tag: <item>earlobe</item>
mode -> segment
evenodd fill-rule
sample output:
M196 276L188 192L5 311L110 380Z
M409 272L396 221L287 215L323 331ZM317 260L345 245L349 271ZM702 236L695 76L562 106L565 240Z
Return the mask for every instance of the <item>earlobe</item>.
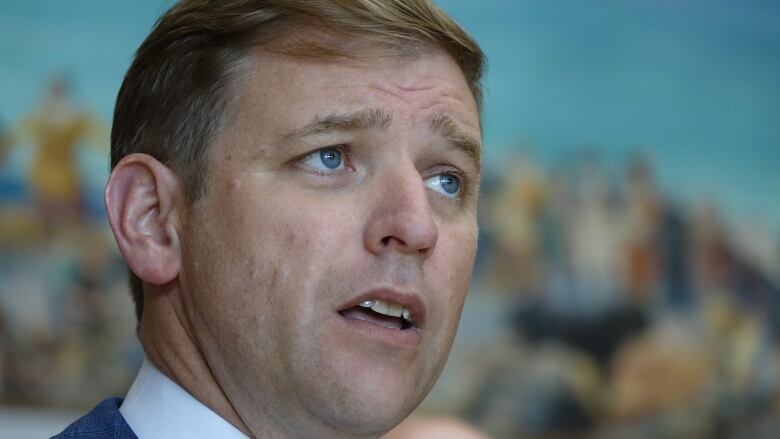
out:
M180 266L179 225L179 216L184 201L179 181L174 172L154 158L145 154L132 154L125 157L114 167L105 190L105 204L110 224L121 253L131 270L144 281L156 285L163 285L175 279L178 275Z

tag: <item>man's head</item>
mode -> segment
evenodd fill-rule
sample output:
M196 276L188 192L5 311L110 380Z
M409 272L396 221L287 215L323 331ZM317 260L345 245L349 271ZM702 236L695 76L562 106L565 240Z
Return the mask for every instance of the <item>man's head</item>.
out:
M422 43L434 44L448 53L460 67L479 107L482 99L481 80L485 64L481 49L459 26L428 0L401 1L367 0L354 1L266 0L226 0L218 2L207 0L186 0L180 2L163 16L138 50L117 97L111 140L111 168L130 153L147 153L176 171L190 201L197 200L206 190L209 146L235 109L229 104L241 93L241 79L247 75L248 61L256 47L264 47L296 56L337 61L355 55L313 38L307 32L314 28L337 35L359 39L381 51L372 55L414 54ZM130 278L137 316L140 322L143 309L142 281L131 271ZM287 44L272 44L282 37Z
M157 362L202 362L214 389L189 391L248 432L308 436L314 431L343 436L378 435L399 422L426 396L446 360L468 286L476 247L476 198L480 172L479 82L483 60L477 45L445 15L426 1L387 1L235 0L231 1L184 1L166 14L138 51L118 97L112 136L112 176L106 191L107 209L120 249L134 274L134 292L144 348ZM226 404L210 401L216 388Z

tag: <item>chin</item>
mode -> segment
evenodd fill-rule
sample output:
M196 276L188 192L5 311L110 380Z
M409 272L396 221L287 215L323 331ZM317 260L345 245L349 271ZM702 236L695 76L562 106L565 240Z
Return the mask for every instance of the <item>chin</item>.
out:
M308 408L333 428L342 432L347 436L380 436L393 428L406 418L422 401L430 385L421 390L409 376L401 376L377 368L371 369L364 368L359 372L349 373L351 368L344 367L339 373L331 375L331 379L319 382L318 395L328 395L319 400L309 397L306 401L313 405Z
M343 433L344 437L353 436L378 437L390 431L404 420L416 407L417 403L409 405L387 403L383 401L374 401L370 400L360 404L349 404L338 408L333 406L328 407L328 412L326 420L333 428Z

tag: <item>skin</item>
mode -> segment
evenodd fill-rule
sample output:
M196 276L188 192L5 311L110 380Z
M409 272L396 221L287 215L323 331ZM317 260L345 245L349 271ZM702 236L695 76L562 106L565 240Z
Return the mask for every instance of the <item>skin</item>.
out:
M207 194L190 206L174 173L149 156L134 153L117 164L106 191L107 211L120 248L129 265L145 282L145 307L139 335L147 355L160 370L245 433L255 437L378 437L399 423L424 399L441 371L455 335L473 267L477 241L476 196L480 173L478 159L430 124L437 118L446 117L461 135L481 139L477 106L458 66L444 51L433 48L415 57L377 57L337 63L303 59L259 51L242 86L235 113L210 150ZM427 315L411 343L398 343L345 323L338 310L361 294L382 288L419 296ZM300 135L300 129L327 115L360 112L367 109L392 116L384 125ZM317 150L336 146L343 154L344 166L334 171L323 168ZM432 184L442 174L459 176L462 191L453 198Z
M455 418L409 418L383 437L381 439L489 439L487 436L473 427Z

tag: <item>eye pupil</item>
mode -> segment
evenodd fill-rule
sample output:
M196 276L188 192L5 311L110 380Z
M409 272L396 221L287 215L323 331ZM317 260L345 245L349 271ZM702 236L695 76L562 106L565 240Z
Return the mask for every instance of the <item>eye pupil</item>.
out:
M320 157L323 164L329 169L336 169L341 165L342 161L342 156L340 151L330 149L328 150L324 150L320 152Z
M458 192L460 185L458 178L452 175L448 174L444 174L439 177L441 186L444 191L450 194L455 194Z

